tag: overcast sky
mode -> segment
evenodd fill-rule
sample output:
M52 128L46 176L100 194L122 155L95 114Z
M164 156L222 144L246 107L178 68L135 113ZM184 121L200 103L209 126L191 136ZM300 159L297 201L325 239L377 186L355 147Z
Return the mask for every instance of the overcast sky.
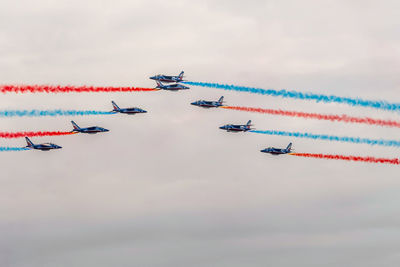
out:
M397 267L400 261L400 172L398 166L311 159L288 156L274 157L258 152L267 146L284 147L291 141L297 152L389 157L398 157L400 150L396 148L307 140L248 133L230 134L217 129L225 123L243 123L252 118L256 128L400 140L399 129L290 118L225 110L205 110L189 105L193 100L204 99L215 100L224 95L227 104L326 113L356 115L398 120L400 114L366 108L309 102L196 87L176 93L163 91L138 93L92 94L6 94L1 96L0 109L85 109L110 110L113 99L122 107L137 106L148 110L148 114L80 117L72 118L82 126L96 125L110 129L107 134L33 138L34 142L53 142L64 147L60 151L1 152L0 199L0 267L71 266L137 266L234 267L245 266L266 267L312 266ZM400 37L400 5L399 1L345 0L291 0L119 1L70 0L48 1L21 1L2 0L0 4L0 84L44 84L154 87L155 83L147 78L158 73L177 74L184 69L187 80L228 83L278 89L283 88L375 100L382 99L399 103ZM52 118L1 118L0 131L39 130L71 130L70 117ZM24 139L3 140L0 146L25 146Z

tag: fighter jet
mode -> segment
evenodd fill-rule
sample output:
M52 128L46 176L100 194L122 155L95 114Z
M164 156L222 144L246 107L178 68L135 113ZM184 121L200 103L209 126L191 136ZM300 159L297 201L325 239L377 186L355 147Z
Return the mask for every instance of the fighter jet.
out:
M183 85L176 83L177 84L167 85L163 85L160 81L156 80L157 85L156 88L159 89L173 91L175 91L188 89L190 88Z
M126 114L131 115L138 113L146 113L147 111L136 107L130 108L119 108L117 104L113 101L112 102L113 108L112 112L117 112Z
M244 125L237 125L229 124L219 127L220 129L225 130L229 132L245 132L251 130L250 126L252 126L251 124L251 120L250 120Z
M77 132L81 133L94 134L101 132L107 132L110 130L100 127L96 126L84 128L80 128L74 121L71 121L73 128L72 132Z
M48 151L54 149L61 149L62 147L55 144L49 143L35 144L27 137L25 137L27 144L27 148L39 150L44 151Z
M199 100L195 102L192 102L191 105L193 105L205 108L211 108L215 107L215 108L219 107L223 105L223 101L224 97L222 95L218 101L211 101Z
M161 75L161 74L154 76L150 77L150 79L159 81L169 83L175 83L183 81L184 70L177 76L173 76Z
M289 143L286 149L277 148L271 147L265 148L267 149L260 150L260 152L267 153L274 155L286 154L291 153L292 148L292 143Z

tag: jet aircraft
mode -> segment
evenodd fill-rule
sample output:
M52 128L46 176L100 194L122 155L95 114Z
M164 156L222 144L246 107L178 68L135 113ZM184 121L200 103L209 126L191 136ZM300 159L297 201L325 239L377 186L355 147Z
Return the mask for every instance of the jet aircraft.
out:
M136 107L130 108L119 108L117 104L113 101L112 100L113 109L112 111L117 113L117 112L125 114L132 115L138 113L146 113L147 111Z
M219 107L223 105L223 101L224 97L222 95L218 101L211 101L199 100L195 102L192 102L191 105L200 106L198 107L208 108Z
M110 130L100 127L96 126L84 128L80 128L74 121L71 121L73 128L72 132L77 132L81 133L94 134L101 132L107 132Z
M48 151L54 149L61 149L62 147L55 144L49 143L35 144L27 137L25 137L27 144L27 148L39 150L44 151Z
M173 76L161 75L161 74L154 76L150 77L150 79L163 82L170 83L175 83L183 81L184 70L177 76Z
M249 127L253 125L251 125L251 120L250 120L244 125L237 125L229 124L219 127L220 129L225 130L229 132L246 132L252 129Z
M169 85L163 85L160 81L156 80L157 85L156 88L159 89L173 91L175 91L189 89L189 87L182 85L177 83Z
M287 147L285 149L279 148L269 147L262 150L260 150L260 152L267 153L274 155L286 154L291 153L292 149L292 143L289 143Z

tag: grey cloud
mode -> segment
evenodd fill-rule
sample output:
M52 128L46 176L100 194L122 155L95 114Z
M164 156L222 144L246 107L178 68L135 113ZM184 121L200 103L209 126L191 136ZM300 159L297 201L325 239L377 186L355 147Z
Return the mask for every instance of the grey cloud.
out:
M20 95L6 94L1 97L0 109L66 108L111 110L110 100L115 100L122 106L140 106L150 112L142 116L82 117L74 119L82 125L100 125L112 130L104 135L38 138L34 141L50 141L64 146L61 151L42 153L31 151L16 153L1 153L0 198L0 266L262 266L397 266L399 261L398 166L392 166L260 155L259 150L267 146L282 146L293 140L296 151L320 153L398 157L398 149L250 134L227 134L217 128L224 123L240 123L252 119L257 129L273 129L375 138L398 139L397 129L314 121L222 110L199 110L188 103L198 99L215 99L224 94L227 104L315 112L348 114L397 120L399 114L334 104L325 104L238 93L206 88L193 88L179 93L160 92L121 94L32 94ZM21 83L134 86L155 86L147 77L156 73L177 73L184 69L189 80L212 81L268 88L282 88L372 99L385 99L398 103L399 21L397 1L264 1L173 1L33 1L3 1L0 5L0 83ZM54 118L25 118L1 119L0 131L35 130L70 130L70 117ZM0 140L0 145L24 145L23 140Z

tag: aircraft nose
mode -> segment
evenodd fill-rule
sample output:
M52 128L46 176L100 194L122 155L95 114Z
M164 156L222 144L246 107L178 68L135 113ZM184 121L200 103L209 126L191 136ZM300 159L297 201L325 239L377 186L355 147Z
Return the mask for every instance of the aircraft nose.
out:
M221 126L220 128L219 126L219 129L223 129L223 131L226 127L225 126Z
M147 111L145 110L140 111L143 113L147 113Z
M110 130L106 129L103 129L104 132L108 132Z
M197 103L196 102L192 102L191 105L196 105Z

